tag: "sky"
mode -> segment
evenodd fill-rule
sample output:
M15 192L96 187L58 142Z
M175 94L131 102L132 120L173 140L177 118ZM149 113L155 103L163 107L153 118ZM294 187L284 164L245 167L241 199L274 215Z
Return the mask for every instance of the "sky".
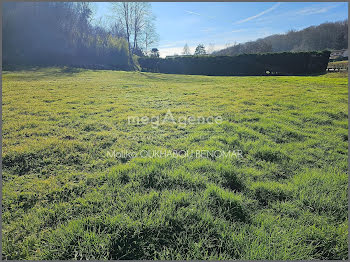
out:
M330 22L343 20L348 18L348 2L249 2L247 3L238 2L152 2L152 11L156 18L155 24L157 32L161 38L157 46L162 57L176 53L181 55L184 45L187 43L193 53L197 44L204 44L207 49L210 45L212 49L217 50L224 48L227 46L261 38L274 34L284 33L291 29L298 30L314 25L318 25L325 22ZM98 21L100 17L106 17L110 15L110 3L102 2L97 2L93 4L94 12L94 20Z

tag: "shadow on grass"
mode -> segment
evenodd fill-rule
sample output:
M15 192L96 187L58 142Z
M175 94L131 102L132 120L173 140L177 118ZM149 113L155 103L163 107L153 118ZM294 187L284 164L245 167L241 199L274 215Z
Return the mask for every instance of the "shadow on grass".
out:
M33 66L17 66L12 68L4 67L4 72L2 73L12 80L23 81L36 81L41 79L50 78L71 77L84 71L85 70L81 68L65 66L61 67L53 67ZM9 73L12 75L7 75Z

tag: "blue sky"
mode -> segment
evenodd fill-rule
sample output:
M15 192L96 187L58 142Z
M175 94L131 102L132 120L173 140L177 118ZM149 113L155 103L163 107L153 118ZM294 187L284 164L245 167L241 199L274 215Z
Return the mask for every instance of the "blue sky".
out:
M161 56L171 55L175 53L181 54L184 44L188 44L192 52L199 43L204 44L207 48L211 43L216 50L235 43L240 43L278 33L284 33L291 29L299 30L312 25L317 25L329 21L337 21L347 19L348 15L348 2L288 2L253 2L249 3L237 2L172 2L168 3L164 2L152 2L152 10L156 17L156 28L160 38L158 46ZM110 16L110 3L94 3L94 18Z

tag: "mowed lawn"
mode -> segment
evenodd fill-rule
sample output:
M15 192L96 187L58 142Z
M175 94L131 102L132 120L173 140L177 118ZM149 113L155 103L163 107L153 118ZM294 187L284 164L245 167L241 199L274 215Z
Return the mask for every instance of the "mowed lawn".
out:
M320 76L300 77L218 77L156 74L139 72L99 71L58 68L3 72L2 109L2 175L3 181L2 250L4 259L278 259L347 259L348 215L347 189L348 185L347 163L348 149L348 83L346 75L334 73ZM115 158L107 155L112 151L138 152L145 150L242 150L242 157L157 157ZM222 116L222 124L198 124L186 125L167 123L156 128L150 124L129 125L127 116L165 116L169 109L175 118L185 116Z

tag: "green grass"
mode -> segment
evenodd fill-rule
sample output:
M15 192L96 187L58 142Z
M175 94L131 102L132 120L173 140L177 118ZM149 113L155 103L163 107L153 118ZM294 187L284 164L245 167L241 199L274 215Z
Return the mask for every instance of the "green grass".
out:
M348 235L347 196L348 180L347 167L348 145L348 82L344 74L333 73L321 76L303 77L221 77L170 75L135 72L76 70L49 68L3 73L3 179L2 256L6 259L287 259L348 259L347 239ZM242 150L243 158L216 157L198 158L177 157L159 158L107 158L107 151L127 151L154 150ZM219 125L202 124L184 126L166 123L157 129L149 125L128 125L128 116L164 116L169 108L175 117L186 116L222 116L224 121Z
M343 71L344 77L347 77L348 61L337 61L335 62L329 62L328 64L328 68L339 69L347 69L345 70L346 72Z
M340 65L344 66L348 65L348 61L346 60L344 61L339 61L333 62L329 62L329 65Z

